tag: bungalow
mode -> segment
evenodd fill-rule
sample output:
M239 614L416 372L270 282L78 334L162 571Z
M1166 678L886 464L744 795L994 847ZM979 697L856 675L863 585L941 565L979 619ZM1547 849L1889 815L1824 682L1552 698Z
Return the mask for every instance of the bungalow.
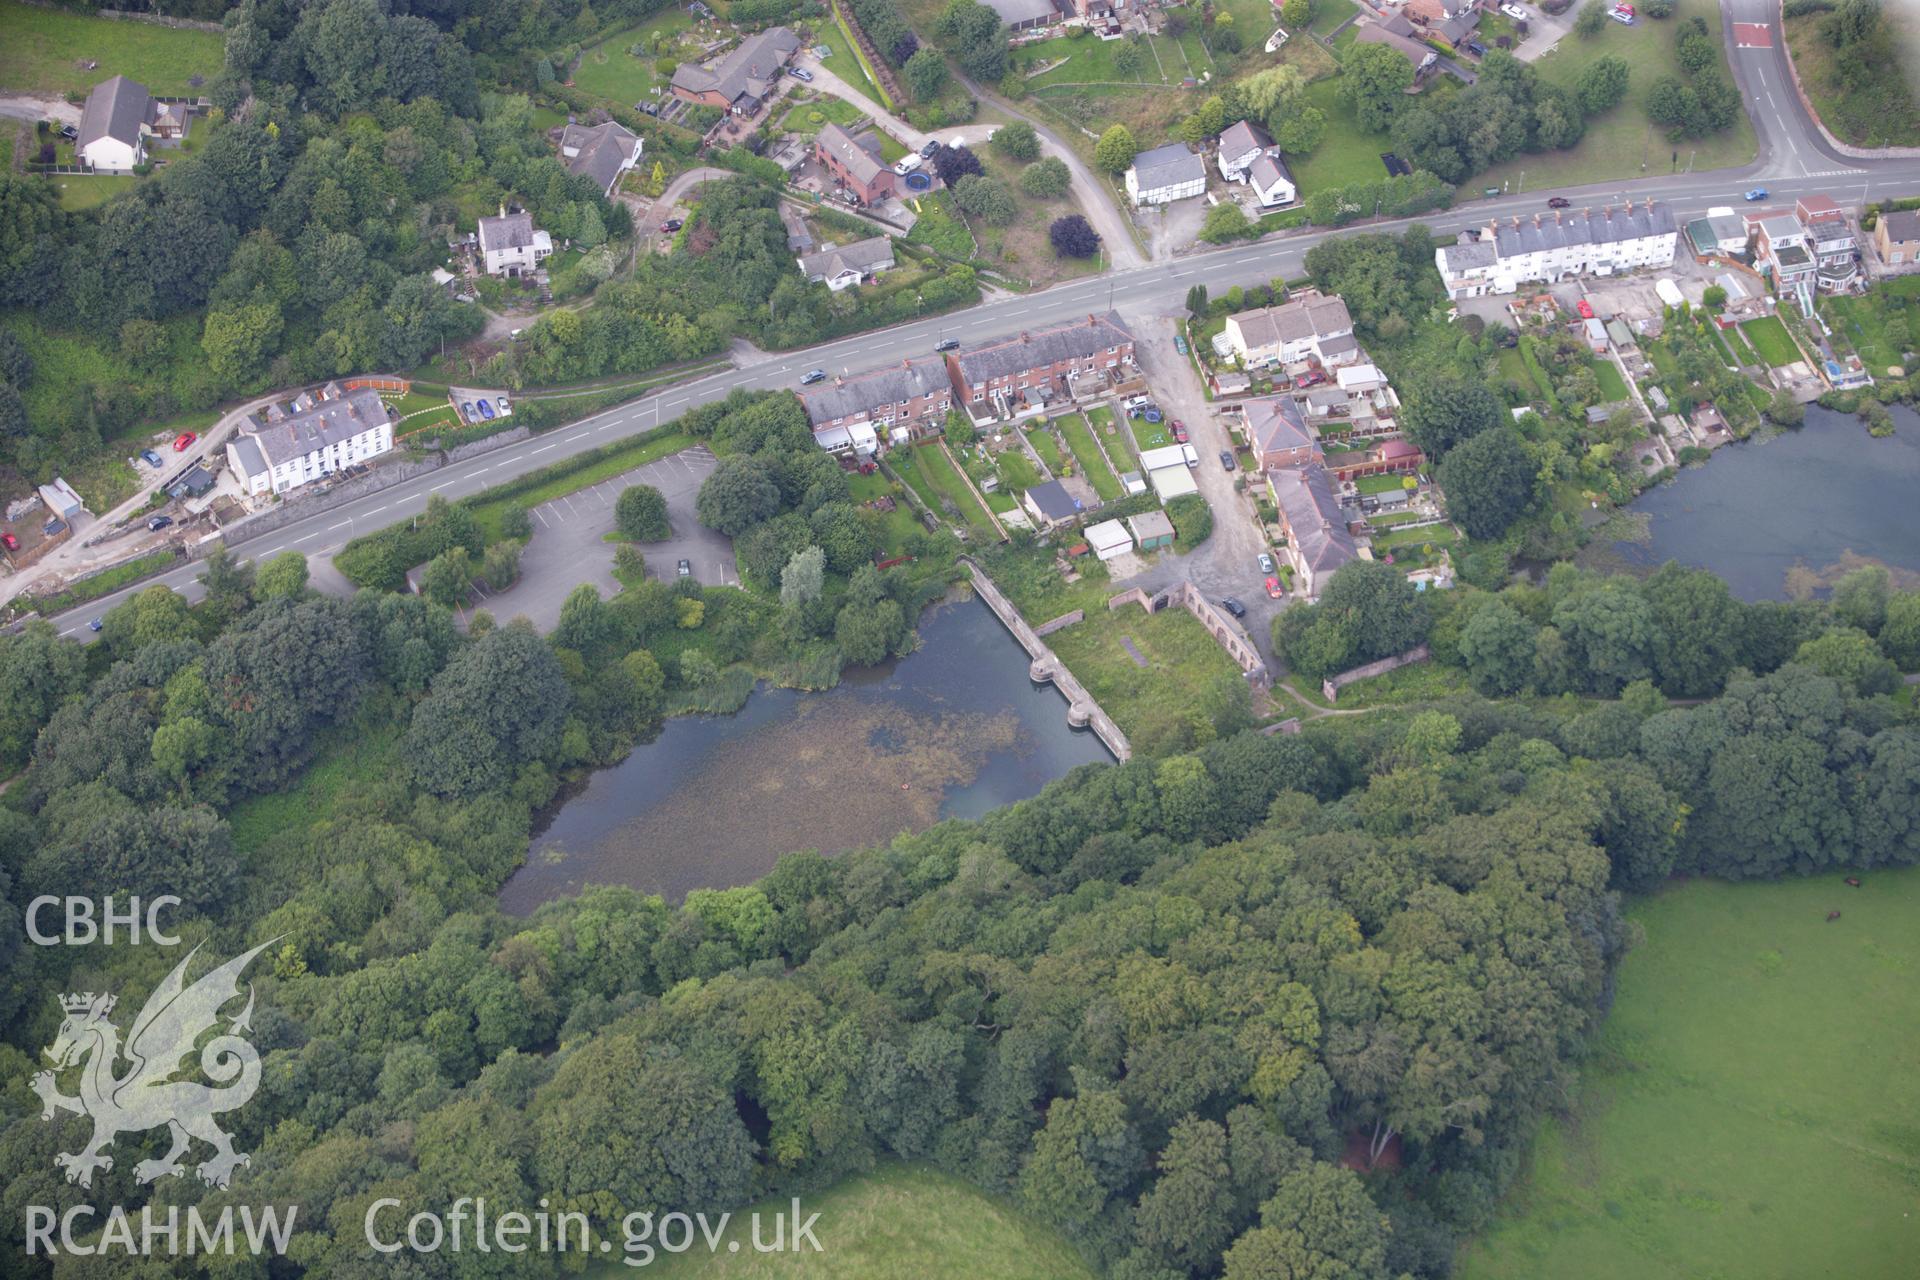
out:
M896 193L895 174L881 159L881 146L878 136L870 131L855 137L849 135L837 125L829 123L822 128L815 141L815 158L840 185L861 205L872 205L882 202Z
M128 172L147 159L146 141L150 138L176 139L184 136L187 128L185 113L180 106L156 101L144 86L119 74L91 89L85 104L75 145L79 160L99 171Z
M801 46L800 38L788 27L779 26L751 36L710 68L684 62L672 73L671 88L674 95L684 101L713 107L740 116L753 117L771 94L779 74Z
M1351 363L1359 354L1349 311L1341 298L1314 294L1276 307L1260 308L1228 316L1223 333L1229 347L1244 366L1293 364L1313 358L1325 365Z
M1036 529L1044 532L1072 522L1079 517L1082 509L1080 503L1070 495L1058 480L1051 480L1026 490L1021 499L1022 506L1034 522Z
M1245 182L1249 168L1256 159L1267 152L1273 145L1271 138L1252 121L1239 121L1221 133L1218 144L1217 165L1223 177L1228 181Z
M1300 468L1271 470L1265 476L1286 539L1285 554L1295 571L1299 590L1309 598L1318 597L1335 571L1358 557L1359 549L1335 497L1327 469L1316 462Z
M1323 459L1314 433L1308 427L1297 403L1288 396L1269 396L1245 401L1247 436L1259 467L1264 470L1304 466Z
M944 364L937 360L904 360L896 365L799 392L817 443L828 451L874 453L879 432L885 432L891 446L939 433L953 404L952 389Z
M1882 262L1890 266L1920 265L1920 210L1881 213L1874 231L1874 244Z
M553 249L549 232L534 229L530 213L523 211L507 214L504 204L498 217L481 217L478 222L478 249L485 274L515 278L532 272L538 263L551 256Z
M393 448L389 411L376 390L365 386L347 392L332 382L317 397L305 392L286 408L276 404L259 413L248 414L226 446L227 462L247 494L281 493L386 452Z
M797 260L800 271L810 281L824 281L831 291L837 292L861 283L896 266L891 236L878 235L840 247L829 246L817 252L801 256Z
M1136 206L1164 204L1204 194L1206 185L1205 162L1184 143L1175 142L1138 154L1125 176L1125 186L1130 198Z
M605 194L610 195L621 174L638 165L643 149L643 139L614 120L592 127L569 123L563 131L560 143L561 160L570 173L590 177Z

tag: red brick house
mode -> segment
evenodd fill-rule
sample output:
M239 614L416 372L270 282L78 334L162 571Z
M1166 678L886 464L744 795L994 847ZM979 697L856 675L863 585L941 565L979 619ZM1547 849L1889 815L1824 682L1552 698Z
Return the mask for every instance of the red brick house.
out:
M815 157L834 179L863 205L880 203L896 193L896 175L881 159L879 137L870 131L856 138L850 136L836 124L828 124L821 129L814 147Z
M1309 463L1323 460L1315 435L1308 427L1298 405L1292 397L1272 396L1250 399L1244 405L1248 441L1262 470L1305 466Z
M977 421L1026 416L1042 411L1048 404L1098 392L1130 375L1134 365L1134 339L1116 312L1050 328L1026 333L948 354L947 365L952 384L962 406Z
M832 452L873 453L877 444L901 445L942 431L946 412L953 407L953 390L944 365L939 360L902 360L899 364L799 392L818 444Z

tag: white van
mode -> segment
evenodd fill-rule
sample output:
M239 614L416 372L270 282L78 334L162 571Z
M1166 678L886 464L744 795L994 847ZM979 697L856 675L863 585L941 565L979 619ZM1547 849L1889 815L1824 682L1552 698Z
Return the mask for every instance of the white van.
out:
M1198 456L1194 448L1191 444L1180 445L1186 466L1192 469L1197 469L1199 462Z

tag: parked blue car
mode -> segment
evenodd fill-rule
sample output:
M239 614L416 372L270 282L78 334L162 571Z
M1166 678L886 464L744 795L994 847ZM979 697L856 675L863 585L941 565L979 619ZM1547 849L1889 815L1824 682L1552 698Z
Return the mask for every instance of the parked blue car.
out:
M141 451L141 458L155 469L163 469L164 465L163 458L151 449L145 449Z
M1755 202L1766 199L1769 194L1768 190L1763 187L1757 187L1744 192L1744 199L1749 202Z
M494 408L487 399L481 399L477 401L477 406L483 418L490 420L496 416Z

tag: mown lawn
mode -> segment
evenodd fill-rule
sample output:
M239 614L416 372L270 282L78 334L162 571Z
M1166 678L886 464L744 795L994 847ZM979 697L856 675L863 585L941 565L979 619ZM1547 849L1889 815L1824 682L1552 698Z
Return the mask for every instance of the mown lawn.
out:
M1596 358L1590 363L1602 392L1608 401L1625 400L1630 399L1630 393L1625 381L1618 368L1610 359Z
M1773 883L1697 881L1676 885L1628 909L1645 938L1621 963L1617 991L1568 1117L1546 1124L1533 1146L1530 1165L1492 1229L1462 1251L1455 1274L1461 1280L1692 1280L1697 1277L1888 1277L1911 1275L1920 1232L1913 1191L1920 1178L1920 983L1920 870L1861 872L1862 887L1848 888L1839 873Z
M1005 491L1016 494L1041 483L1039 472L1023 451L1016 447L1009 447L995 455L996 468Z
M867 114L860 107L836 97L824 97L795 105L787 112L779 127L783 132L811 138L818 134L828 122L848 127Z
M1026 436L1035 451L1046 464L1050 471L1057 475L1064 465L1064 456L1052 432L1044 428L1034 427L1026 429Z
M1694 171L1742 165L1755 158L1756 142L1752 126L1744 112L1732 127L1708 138L1669 143L1660 128L1652 127L1641 104L1651 84L1666 75L1685 77L1677 63L1675 31L1679 22L1696 14L1707 22L1716 47L1721 47L1721 16L1714 0L1676 0L1675 16L1665 21L1642 20L1630 27L1609 21L1601 35L1587 40L1570 34L1533 64L1543 79L1572 88L1592 62L1609 55L1623 58L1631 68L1630 87L1623 101L1604 115L1590 119L1581 143L1569 151L1522 155L1461 184L1469 189L1512 183L1516 191L1568 186L1614 179L1667 174L1687 167L1690 155ZM1723 51L1717 65L1721 75L1731 78Z
M818 1213L813 1229L821 1250L759 1254L752 1247L752 1214L759 1213L762 1242L773 1240L775 1215L788 1214L787 1231L792 1233L791 1197L775 1197L734 1215L716 1252L709 1253L703 1241L696 1249L675 1255L661 1254L643 1269L614 1260L593 1264L588 1273L603 1280L642 1274L677 1280L896 1280L899 1276L933 1280L1094 1280L1095 1274L1069 1242L1007 1203L960 1179L923 1166L890 1164L801 1196L800 1218Z
M1355 121L1351 109L1338 102L1337 79L1332 77L1311 83L1301 96L1305 105L1317 107L1326 115L1326 128L1321 141L1312 153L1304 157L1288 157L1289 166L1296 177L1302 196L1323 189L1384 180L1388 176L1379 154L1393 150L1386 133L1365 133Z
M833 13L833 27L827 38L815 41L827 45L832 51L827 68L884 111L888 110L885 97L868 71L842 15L836 6Z
M12 91L63 94L69 91L83 91L120 73L160 94L182 96L197 92L190 81L196 75L208 81L222 69L225 39L221 34L92 17L69 11L26 6L14 0L0 0L0 85ZM82 70L81 61L98 62L94 70Z
M1103 501L1111 501L1121 496L1122 489L1112 469L1107 463L1084 418L1077 414L1069 414L1054 420L1079 465L1079 469Z
M974 238L964 222L952 210L949 193L942 191L930 195L912 198L909 203L919 216L907 238L908 242L925 245L944 257L963 262L971 260L977 254Z
M684 50L671 50L663 55L644 52L638 58L629 52L634 46L646 46L657 33L677 34L692 28L692 18L682 7L672 7L641 24L612 35L594 48L584 51L579 65L574 71L573 84L582 91L629 106L650 96L648 91L656 85L664 85L671 76L661 76L655 69L656 56L666 56L679 60Z
M53 183L60 207L67 212L80 212L103 205L116 196L134 189L143 179L135 175L52 175L42 180Z
M1782 321L1776 316L1768 316L1743 323L1739 328L1760 357L1774 368L1794 363L1802 359L1797 347Z

